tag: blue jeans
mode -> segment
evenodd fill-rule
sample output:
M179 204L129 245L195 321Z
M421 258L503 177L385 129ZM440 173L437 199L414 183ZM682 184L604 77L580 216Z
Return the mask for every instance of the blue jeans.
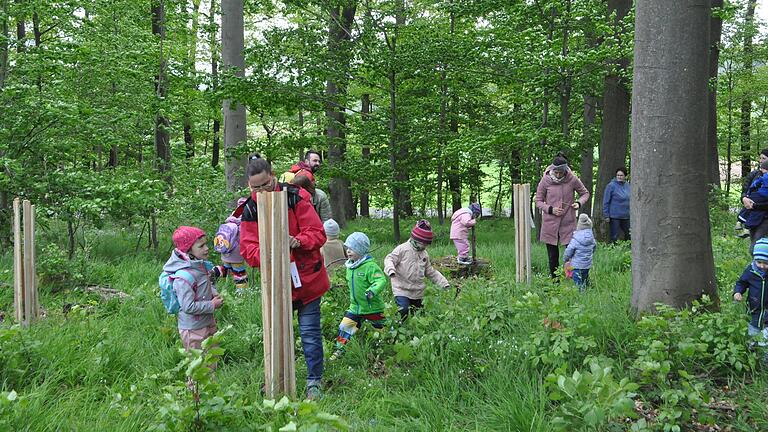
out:
M577 269L573 268L573 279L580 292L585 292L586 288L589 283L589 273L590 269Z
M615 242L618 238L620 229L624 234L624 240L631 240L630 231L630 219L618 219L610 218L610 241Z
M411 299L407 297L403 296L395 296L395 301L398 307L398 310L401 316L401 320L405 320L407 318L411 311L414 311L423 307L423 299Z
M319 298L305 305L299 305L294 307L298 312L298 322L305 360L307 365L307 386L320 385L323 372L323 347L321 331L320 306L321 299Z

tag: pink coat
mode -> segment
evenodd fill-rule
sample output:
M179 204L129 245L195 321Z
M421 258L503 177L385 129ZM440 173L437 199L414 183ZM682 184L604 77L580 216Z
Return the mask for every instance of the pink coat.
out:
M477 221L472 218L472 214L468 208L462 208L453 213L451 220L450 239L463 239L465 240L469 238L469 228L474 226Z
M580 180L569 169L561 183L557 183L549 176L550 168L549 166L537 187L535 200L536 206L542 213L542 222L540 239L543 243L555 245L560 244L568 244L576 227L576 211L570 207L574 202L574 192L578 193L579 197L578 201L583 207L591 195ZM548 213L550 208L560 207L567 210L561 217Z

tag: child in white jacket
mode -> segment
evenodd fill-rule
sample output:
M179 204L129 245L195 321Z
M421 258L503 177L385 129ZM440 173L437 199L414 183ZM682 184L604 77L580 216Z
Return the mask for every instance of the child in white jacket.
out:
M432 267L426 247L432 243L433 235L429 222L425 220L419 220L412 230L410 240L396 247L384 260L384 272L390 277L393 292L402 320L406 319L411 311L422 308L425 288L424 279L428 277L437 285L445 289L449 289L449 282L441 273Z

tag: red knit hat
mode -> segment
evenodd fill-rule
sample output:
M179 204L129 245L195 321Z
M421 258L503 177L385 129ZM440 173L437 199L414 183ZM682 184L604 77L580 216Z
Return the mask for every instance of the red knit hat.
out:
M430 223L426 220L423 219L418 221L414 227L411 232L411 237L415 240L427 244L431 244L433 240L433 234Z
M173 242L176 248L185 253L187 253L198 239L206 235L204 231L197 227L185 226L179 226L172 235Z

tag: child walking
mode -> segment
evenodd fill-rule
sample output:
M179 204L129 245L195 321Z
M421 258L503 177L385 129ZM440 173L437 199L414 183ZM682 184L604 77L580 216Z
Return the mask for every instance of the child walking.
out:
M368 321L377 329L382 329L387 322L383 313L385 306L381 296L383 290L387 284L387 277L369 254L370 242L367 236L360 232L354 232L348 236L344 244L346 248L348 259L345 264L346 268L346 277L350 292L350 305L340 324L336 344L336 348L330 360L338 359L344 353L346 345L351 338L362 325L364 321Z
M248 283L247 268L244 259L240 253L240 229L241 217L234 214L242 214L241 208L247 200L247 198L240 198L237 203L237 208L225 221L219 228L213 241L215 250L221 254L222 265L214 267L214 273L216 277L222 277L226 278L227 274L231 272L235 286L237 295L242 295L248 287Z
M573 268L573 279L580 292L584 293L589 283L589 271L592 265L593 255L596 248L596 243L592 229L593 223L587 214L583 213L579 215L576 230L564 253L563 260L566 262L570 261Z
M756 344L762 348L768 345L768 302L768 292L766 292L766 274L768 270L768 238L763 237L756 242L753 249L753 260L745 269L735 285L733 297L735 301L742 301L744 292L748 294L747 304L751 319L747 327L748 336L760 335L760 341ZM763 356L763 361L768 365L768 351Z
M384 260L384 271L391 279L392 290L402 320L406 319L412 311L422 308L425 288L425 278L429 278L436 285L444 289L448 289L450 285L447 279L438 271L432 267L426 248L433 242L433 234L430 223L425 220L419 220L412 230L410 239L396 247Z
M343 243L339 240L340 228L337 222L333 219L329 219L323 223L324 230L327 238L326 242L320 249L327 271L332 271L339 267L343 266L346 258Z
M184 347L187 351L192 348L201 349L202 342L217 331L216 323L214 317L214 310L222 306L223 300L218 294L211 279L210 272L213 266L208 260L209 249L205 232L199 228L188 226L180 226L173 234L173 241L175 248L162 269L173 276L173 287L179 303L178 322L179 333ZM192 276L192 284L186 278L175 274L181 270Z
M475 226L478 218L481 214L481 206L477 203L473 203L467 208L462 208L453 213L451 220L450 238L454 243L457 250L457 263L467 265L472 264L472 259L469 258L469 252L470 246L468 241L470 228Z

